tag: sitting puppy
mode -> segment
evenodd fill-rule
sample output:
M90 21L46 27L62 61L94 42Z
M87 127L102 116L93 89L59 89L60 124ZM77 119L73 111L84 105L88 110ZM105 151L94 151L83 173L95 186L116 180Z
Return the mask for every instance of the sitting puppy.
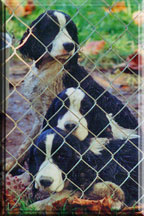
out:
M104 111L110 114L111 113L115 121L122 127L129 129L135 129L137 126L137 121L131 113L128 108L123 105L117 98L109 93L92 78L85 69L78 64L78 45L77 28L69 16L61 11L49 10L42 14L35 20L32 23L23 36L20 42L19 51L25 56L33 60L33 63L27 76L24 81L23 92L26 100L30 102L31 108L33 109L35 122L29 138L26 139L17 153L17 158L23 159L24 158L19 156L22 155L26 148L28 148L34 137L39 133L41 125L42 125L43 117L46 113L47 109L56 95L66 88L73 87L80 87L90 95ZM9 160L6 165L6 170L9 170L14 164L16 160Z
M107 148L103 148L100 154L96 155L89 151L89 143L87 139L83 142L79 141L74 135L70 135L58 128L55 128L44 131L39 137L36 142L36 146L32 146L30 153L29 170L34 178L35 183L34 184L35 189L47 190L51 193L56 192L52 197L42 201L36 202L36 207L44 203L49 205L56 200L64 198L66 196L76 195L82 197L94 199L100 199L112 195L114 200L113 208L121 208L124 201L124 192L126 197L125 204L132 204L138 197L138 167L137 169L138 155L137 148L134 147L137 145L137 140L133 139L128 142L120 140L111 141L107 144ZM133 160L129 160L131 156Z
M95 103L93 99L86 94L80 89L74 88L68 88L60 93L53 101L49 109L48 110L43 123L43 129L46 130L55 126L72 133L81 140L88 138L93 138L96 134L98 137L102 137L118 139L122 139L126 138L130 136L132 138L137 136L135 130L123 128L114 121L110 121L110 116L102 111ZM108 142L107 139L103 139L103 141ZM91 139L91 142L96 141L93 139Z
M135 129L137 126L137 122L129 110L116 97L112 95L107 91L94 80L83 67L78 64L78 44L77 29L75 25L69 16L63 12L50 10L40 15L37 19L33 21L21 40L19 50L23 55L28 57L34 60L33 67L25 81L25 94L28 98L36 110L40 113L46 112L45 107L47 110L47 104L50 104L55 95L56 94L60 93L62 89L72 87L79 87L85 90L87 94L94 99L103 110L110 114L111 113L115 121L121 126L125 128L131 129Z

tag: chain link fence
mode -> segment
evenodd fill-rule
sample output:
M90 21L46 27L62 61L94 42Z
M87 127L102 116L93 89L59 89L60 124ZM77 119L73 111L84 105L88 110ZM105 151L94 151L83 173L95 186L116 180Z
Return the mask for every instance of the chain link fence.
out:
M52 90L47 88L31 102L24 95L23 81L27 79L30 73L34 75L36 79L40 79L39 75L35 74L33 67L33 62L22 57L18 50L20 39L27 28L30 29L30 34L33 34L29 26L40 14L52 9L60 10L70 15L72 20L76 23L78 29L79 37L78 51L80 55L80 64L85 66L89 72L89 76L91 76L105 88L105 92L99 96L101 97L107 91L111 92L119 98L124 103L124 107L128 106L132 113L138 120L138 127L134 130L138 130L140 134L143 129L142 111L143 103L142 97L143 87L143 78L142 74L143 64L143 50L142 27L140 23L144 18L144 11L142 1L135 0L115 1L102 0L98 2L90 0L80 1L70 0L61 2L53 0L43 1L35 0L29 12L24 9L28 1L4 1L3 3L6 7L6 18L4 24L6 26L7 36L4 33L4 47L6 56L5 61L6 65L4 74L6 90L6 96L2 106L6 116L6 133L2 140L5 141L7 181L12 183L6 184L6 188L11 194L15 194L14 202L10 209L14 209L21 201L26 193L31 194L30 190L32 183L28 182L28 185L21 190L15 188L16 184L15 177L10 176L18 165L25 173L29 173L27 163L23 162L23 159L30 149L34 145L34 141L39 135L42 122L45 118L45 113L36 108L34 104L37 100L46 90L52 93L54 98L59 92L52 92ZM135 201L138 205L143 199L143 190L142 169L141 164L143 160L143 151L142 142L140 142L138 147L136 147L141 156L137 165L140 171L139 182L136 183L139 189L139 199ZM87 41L102 41L104 47L100 48L96 46L97 51L94 55L93 53L81 52L84 46L87 52L89 48L85 46L88 45ZM41 120L41 125L37 125L37 129L31 137L30 134L35 124L35 119L37 115ZM124 182L123 181L120 187L126 182L130 175L131 171L127 171L128 175ZM63 64L57 76L61 79L61 74L64 66ZM36 38L45 48L47 53L47 47L37 38ZM83 196L91 185L85 190L81 190ZM135 59L139 59L135 68L131 66L137 63ZM127 136L126 141L130 140L130 136ZM95 169L85 162L92 170ZM76 165L68 172L71 172L77 165ZM140 12L133 16L134 12ZM122 129L119 133L125 133ZM115 154L111 154L113 160ZM32 199L30 195L26 199ZM129 91L124 91L126 87ZM121 147L125 146L125 141ZM9 167L7 162L11 162ZM99 171L94 171L99 175ZM65 177L69 174L65 172ZM100 106L99 108L106 113ZM69 145L75 152L76 150ZM43 57L41 56L37 61ZM108 165L106 164L103 169Z

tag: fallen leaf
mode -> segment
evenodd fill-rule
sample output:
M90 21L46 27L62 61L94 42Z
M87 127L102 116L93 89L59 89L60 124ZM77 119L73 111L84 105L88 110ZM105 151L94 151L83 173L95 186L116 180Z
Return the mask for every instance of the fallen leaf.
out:
M61 200L57 201L52 204L52 207L48 206L46 206L46 211L47 215L48 213L52 215L60 215L61 213L61 209L65 206L65 209L67 214L65 215L71 214L72 211L74 214L75 215L84 215L88 214L92 215L94 214L95 216L97 212L98 215L115 215L115 212L112 211L111 208L114 200L110 197L106 197L100 200L93 200L81 199L77 197L73 197L75 198L71 200L66 199L68 198L64 198ZM126 207L121 210L116 212L116 215L124 215L141 216L143 215L144 205L139 206L131 207Z
M127 64L129 65L127 66L133 70L137 70L138 71L142 69L144 62L144 56L136 52L135 53L130 55L130 56L127 57L126 61L130 63Z
M33 10L35 10L35 6L33 0L27 0L27 3L25 7L25 11L28 12L32 13Z
M106 213L110 212L110 208L111 210L113 200L109 197L106 197L100 200L91 200L81 199L76 197L71 203L71 205L79 205L85 207L83 206L87 206L87 209L94 212L101 212L101 211Z
M51 215L55 215L55 211L53 211L53 207L47 205L45 209L46 213L46 214L51 213Z
M94 41L88 42L81 48L81 52L85 54L86 55L96 55L97 54L103 49L106 42L103 40L99 41Z
M5 0L4 2L8 10L9 14L10 14L14 13L16 16L21 17L31 14L32 10L36 9L35 8L33 4L32 3L33 1L32 0L28 0L27 3L27 5L25 7L21 5L21 3L17 0Z
M116 214L120 216L121 216L123 212L123 215L128 215L139 216L137 215L142 216L144 215L144 204L141 205L137 206L133 207L135 206L130 207L126 207L121 210L121 211Z
M141 26L144 22L144 11L135 11L132 16L132 18L135 24L139 26Z
M113 12L114 13L118 13L122 11L126 12L127 10L126 6L125 5L125 1L120 1L122 2L116 2L116 4L114 4L114 6L108 8L104 7L104 10L109 13Z
M63 199L56 201L53 203L52 204L55 209L58 209L64 206L67 200L67 198L63 198Z
M18 0L5 0L5 2L4 2L8 9L9 13L10 14L14 13L16 16L20 17L25 16L25 10L23 6L22 6Z
M15 206L16 202L14 201L15 197L14 196L10 194L8 190L4 191L3 189L2 193L2 197L3 201L2 200L3 206L7 207L8 205L9 207L10 211L9 209L9 214L18 215L20 212L19 208L20 208L19 204L18 204ZM13 209L10 208L15 207ZM4 193L5 191L5 195ZM4 213L4 210L3 211Z

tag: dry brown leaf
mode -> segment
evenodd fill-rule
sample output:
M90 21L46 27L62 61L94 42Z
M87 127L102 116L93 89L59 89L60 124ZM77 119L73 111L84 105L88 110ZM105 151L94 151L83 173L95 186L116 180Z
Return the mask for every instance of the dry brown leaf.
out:
M14 196L10 194L8 190L6 190L4 195L4 190L2 194L3 196L2 200L3 198L3 204L5 207L9 206L9 209L10 209L15 205L16 201L15 200L14 202L15 198ZM13 210L9 210L9 215L10 214L12 214L16 215L20 213L19 209L19 205L17 203L17 206L12 209ZM3 212L4 214L4 211Z
M51 213L51 215L55 215L55 210L54 212L53 207L47 205L45 209L46 213L46 214Z
M97 211L99 215L115 215L114 212L111 211L111 208L113 203L113 199L110 197L106 197L100 200L93 200L81 199L76 197L75 196L73 200L68 200L67 198L63 198L62 200L57 201L52 204L53 206L54 207L46 206L46 213L51 213L51 215L56 215L61 211L62 207L66 204L66 211L67 213L71 213L71 211L76 215L83 215L87 212L90 212L94 214L95 214ZM143 215L144 205L143 206L127 207L123 208L122 210L117 212L116 215L124 215L141 216Z
M110 211L112 204L113 201L112 200L110 197L106 197L100 200L91 200L81 199L76 197L71 203L73 205L79 205L85 207L83 206L87 206L87 209L91 211L98 212L102 212L100 211L107 213L105 212L110 212Z
M88 42L81 48L81 52L85 54L86 55L95 55L99 53L104 47L105 45L105 41L103 40L99 41L94 41Z
M63 198L63 199L56 201L53 203L52 204L55 209L58 209L64 206L67 200L67 198Z
M33 10L35 10L35 6L33 0L27 0L27 3L25 7L25 11L31 13L32 13Z
M131 69L136 70L140 70L144 63L144 59L142 58L144 58L140 53L139 55L136 51L135 53L130 55L131 56L128 56L126 60L127 60L128 63L129 61L128 65Z
M135 11L132 16L132 18L135 24L139 26L141 26L144 22L144 11Z
M120 1L122 2L117 2L116 5L115 3L113 7L107 8L104 7L104 10L109 13L113 12L114 13L118 13L122 11L126 12L127 10L126 6L125 5L125 1Z
M83 206L84 205L89 205L87 206L95 204L96 202L96 205L99 201L100 200L96 201L98 200L93 200L81 199L76 197L70 202L73 206L75 204Z
M143 204L138 206L132 207L134 206L130 207L127 207L123 208L122 212L123 210L123 212L128 211L135 211L133 210L138 211L140 211L136 213L139 213L144 211L144 204Z
M18 0L5 0L5 4L7 7L10 14L14 13L16 16L20 17L25 16L25 10L23 6L22 6Z
M14 13L16 16L21 17L31 14L32 10L34 10L34 4L33 6L30 2L29 4L29 0L28 1L26 6L25 7L21 5L20 1L18 0L5 0L4 2L7 7L9 14L10 14Z

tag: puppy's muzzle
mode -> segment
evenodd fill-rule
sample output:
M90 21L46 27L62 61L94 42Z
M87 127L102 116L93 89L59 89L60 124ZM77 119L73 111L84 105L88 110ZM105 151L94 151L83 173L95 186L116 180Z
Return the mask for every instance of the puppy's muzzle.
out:
M63 46L64 48L67 52L71 52L74 48L74 44L72 43L66 42L68 43L64 43Z
M54 180L50 177L49 178L41 177L40 180L41 187L42 186L45 188L51 186L51 184L52 184Z
M71 131L76 129L77 127L77 123L76 123L72 121L66 121L64 124L64 126L67 131Z

